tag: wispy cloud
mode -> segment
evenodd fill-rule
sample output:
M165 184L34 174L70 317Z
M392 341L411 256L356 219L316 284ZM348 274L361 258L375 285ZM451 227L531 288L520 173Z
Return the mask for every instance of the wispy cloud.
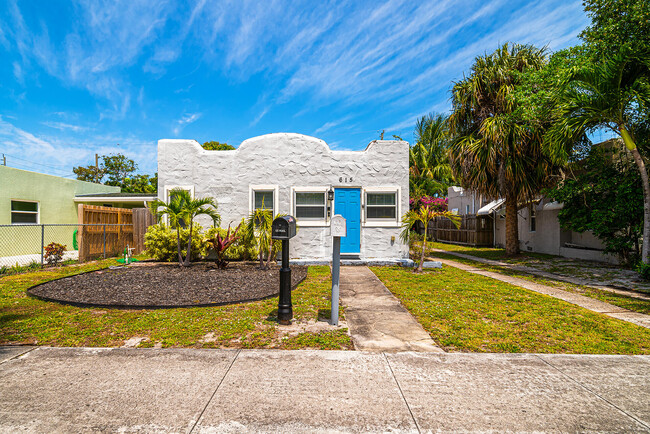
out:
M175 125L172 131L173 131L174 135L178 135L186 125L190 124L198 120L202 115L201 113L192 113L183 115L180 119L176 121Z
M70 124L62 122L46 121L47 122L42 122L42 124L55 129L62 131L71 131L76 133L89 130L89 128L82 126Z

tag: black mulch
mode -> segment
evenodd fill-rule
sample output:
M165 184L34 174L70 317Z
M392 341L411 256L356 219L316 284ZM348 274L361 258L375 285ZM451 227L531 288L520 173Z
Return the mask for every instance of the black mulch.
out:
M181 268L177 264L155 263L141 263L127 267L118 269L106 269L63 278L32 287L27 292L37 298L77 305L128 308L150 308L219 305L261 299L277 295L279 291L279 267L274 264L268 271L259 270L257 263L232 263L224 270L219 270L211 263L194 263L188 268ZM291 266L292 288L301 282L307 275L307 266Z

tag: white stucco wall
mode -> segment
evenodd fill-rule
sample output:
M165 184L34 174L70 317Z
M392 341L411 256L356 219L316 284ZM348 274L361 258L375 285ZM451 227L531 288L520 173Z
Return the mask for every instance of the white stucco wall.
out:
M361 259L408 258L408 247L399 241L401 219L398 218L408 210L409 198L409 178L408 143L403 141L373 141L362 151L332 151L323 140L299 134L279 133L260 136L246 140L234 151L206 151L194 140L159 140L158 145L158 190L160 199L165 200L165 190L177 186L192 189L195 197L211 196L217 200L224 227L232 221L235 225L252 211L251 186L264 186L276 191L276 213L293 214L293 188L311 187L325 189L341 187L361 187L362 193ZM299 223L298 235L290 241L290 254L292 258L309 259L326 259L331 257L332 242L329 232L329 221L318 223ZM385 223L366 223L363 218L364 192L373 189L387 189L397 191L397 220ZM203 219L202 224L208 227L208 222Z

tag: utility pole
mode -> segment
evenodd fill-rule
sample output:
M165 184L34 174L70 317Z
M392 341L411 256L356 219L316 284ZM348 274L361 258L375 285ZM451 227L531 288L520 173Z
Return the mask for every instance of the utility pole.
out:
M95 183L99 183L99 166L98 164L99 156L96 152L95 157L95 163L96 167L95 178Z
M2 154L3 156L3 166L6 166L6 157L4 153Z

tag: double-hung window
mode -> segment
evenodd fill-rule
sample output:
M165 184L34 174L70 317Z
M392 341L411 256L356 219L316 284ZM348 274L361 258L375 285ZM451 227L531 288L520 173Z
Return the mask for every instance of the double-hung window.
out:
M295 192L295 216L297 219L320 220L325 220L326 216L326 192Z
M397 191L391 191L389 192L366 192L366 203L365 201L366 217L367 221L397 221Z
M274 210L274 190L255 190L253 193L253 210L261 209Z
M11 200L11 224L37 224L39 221L39 202L29 201Z

